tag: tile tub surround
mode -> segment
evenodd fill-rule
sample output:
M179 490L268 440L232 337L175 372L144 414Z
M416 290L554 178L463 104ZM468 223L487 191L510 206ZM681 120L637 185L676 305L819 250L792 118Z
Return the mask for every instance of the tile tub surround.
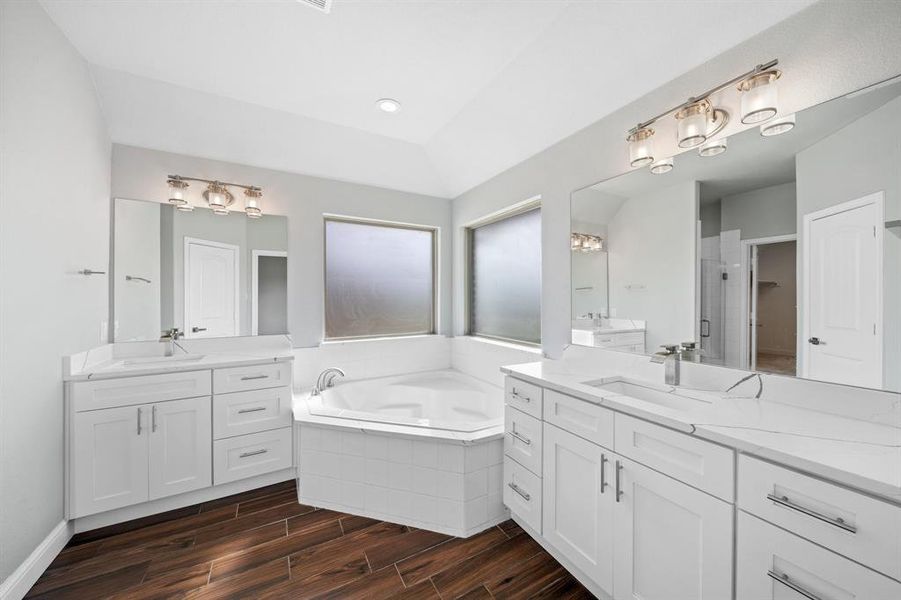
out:
M753 377L729 393L721 392L749 373L735 370L688 363L682 365L683 385L679 389L680 394L708 400L692 410L670 408L603 391L584 383L600 379L624 377L663 385L663 365L650 363L648 357L592 349L572 347L565 352L563 359L503 367L503 371L514 377L724 445L804 471L895 502L901 502L901 398L896 394L768 375ZM755 398L762 384L761 398Z
M406 525L461 537L468 537L505 520L508 516L502 500L503 439L500 431L470 442L398 433L390 433L301 422L296 424L300 447L297 455L299 498L301 503Z

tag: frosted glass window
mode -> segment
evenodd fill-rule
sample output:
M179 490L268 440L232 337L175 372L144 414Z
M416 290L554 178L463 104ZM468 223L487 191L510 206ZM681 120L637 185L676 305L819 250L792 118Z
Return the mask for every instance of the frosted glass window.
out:
M470 230L470 334L540 345L541 247L541 209L535 209Z
M328 219L325 225L325 322L327 339L423 334L434 333L434 266L435 230Z

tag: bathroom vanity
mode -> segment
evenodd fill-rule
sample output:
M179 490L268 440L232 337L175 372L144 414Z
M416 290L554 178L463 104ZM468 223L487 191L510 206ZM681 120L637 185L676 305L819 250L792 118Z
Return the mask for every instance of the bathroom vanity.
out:
M231 344L231 350L211 352L214 341L180 342L180 346L189 350L172 356L135 355L136 345L112 344L69 359L68 363L84 365L67 373L65 386L67 470L67 515L76 521L76 530L83 530L235 493L293 477L291 402L292 357L287 336L273 336L277 341L254 338L218 341L218 345Z
M865 421L757 399L757 381L748 381L729 394L665 386L613 372L589 375L587 370L569 370L556 360L506 367L505 414L504 500L516 521L597 596L616 599L683 598L758 600L765 598L855 598L880 599L901 598L901 430L890 424Z

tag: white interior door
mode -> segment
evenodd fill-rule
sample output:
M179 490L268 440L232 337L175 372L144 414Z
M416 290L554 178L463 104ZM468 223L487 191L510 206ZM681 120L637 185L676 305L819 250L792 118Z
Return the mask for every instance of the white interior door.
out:
M239 250L238 246L216 242L185 238L185 337L223 337L239 335L238 303L239 263L238 258Z
M212 484L212 454L211 445L212 433L210 396L156 403L150 407L149 496L151 500L207 487Z
M878 388L882 386L882 192L807 216L808 298L805 339L803 343L805 376L815 379Z

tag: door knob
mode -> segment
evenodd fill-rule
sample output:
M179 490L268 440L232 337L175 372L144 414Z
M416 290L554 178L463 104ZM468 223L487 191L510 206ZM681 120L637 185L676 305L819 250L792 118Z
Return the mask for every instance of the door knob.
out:
M195 326L192 327L192 332L195 333L205 331L208 329Z
M808 339L808 342L813 345L819 345L823 342L817 337L812 337Z

